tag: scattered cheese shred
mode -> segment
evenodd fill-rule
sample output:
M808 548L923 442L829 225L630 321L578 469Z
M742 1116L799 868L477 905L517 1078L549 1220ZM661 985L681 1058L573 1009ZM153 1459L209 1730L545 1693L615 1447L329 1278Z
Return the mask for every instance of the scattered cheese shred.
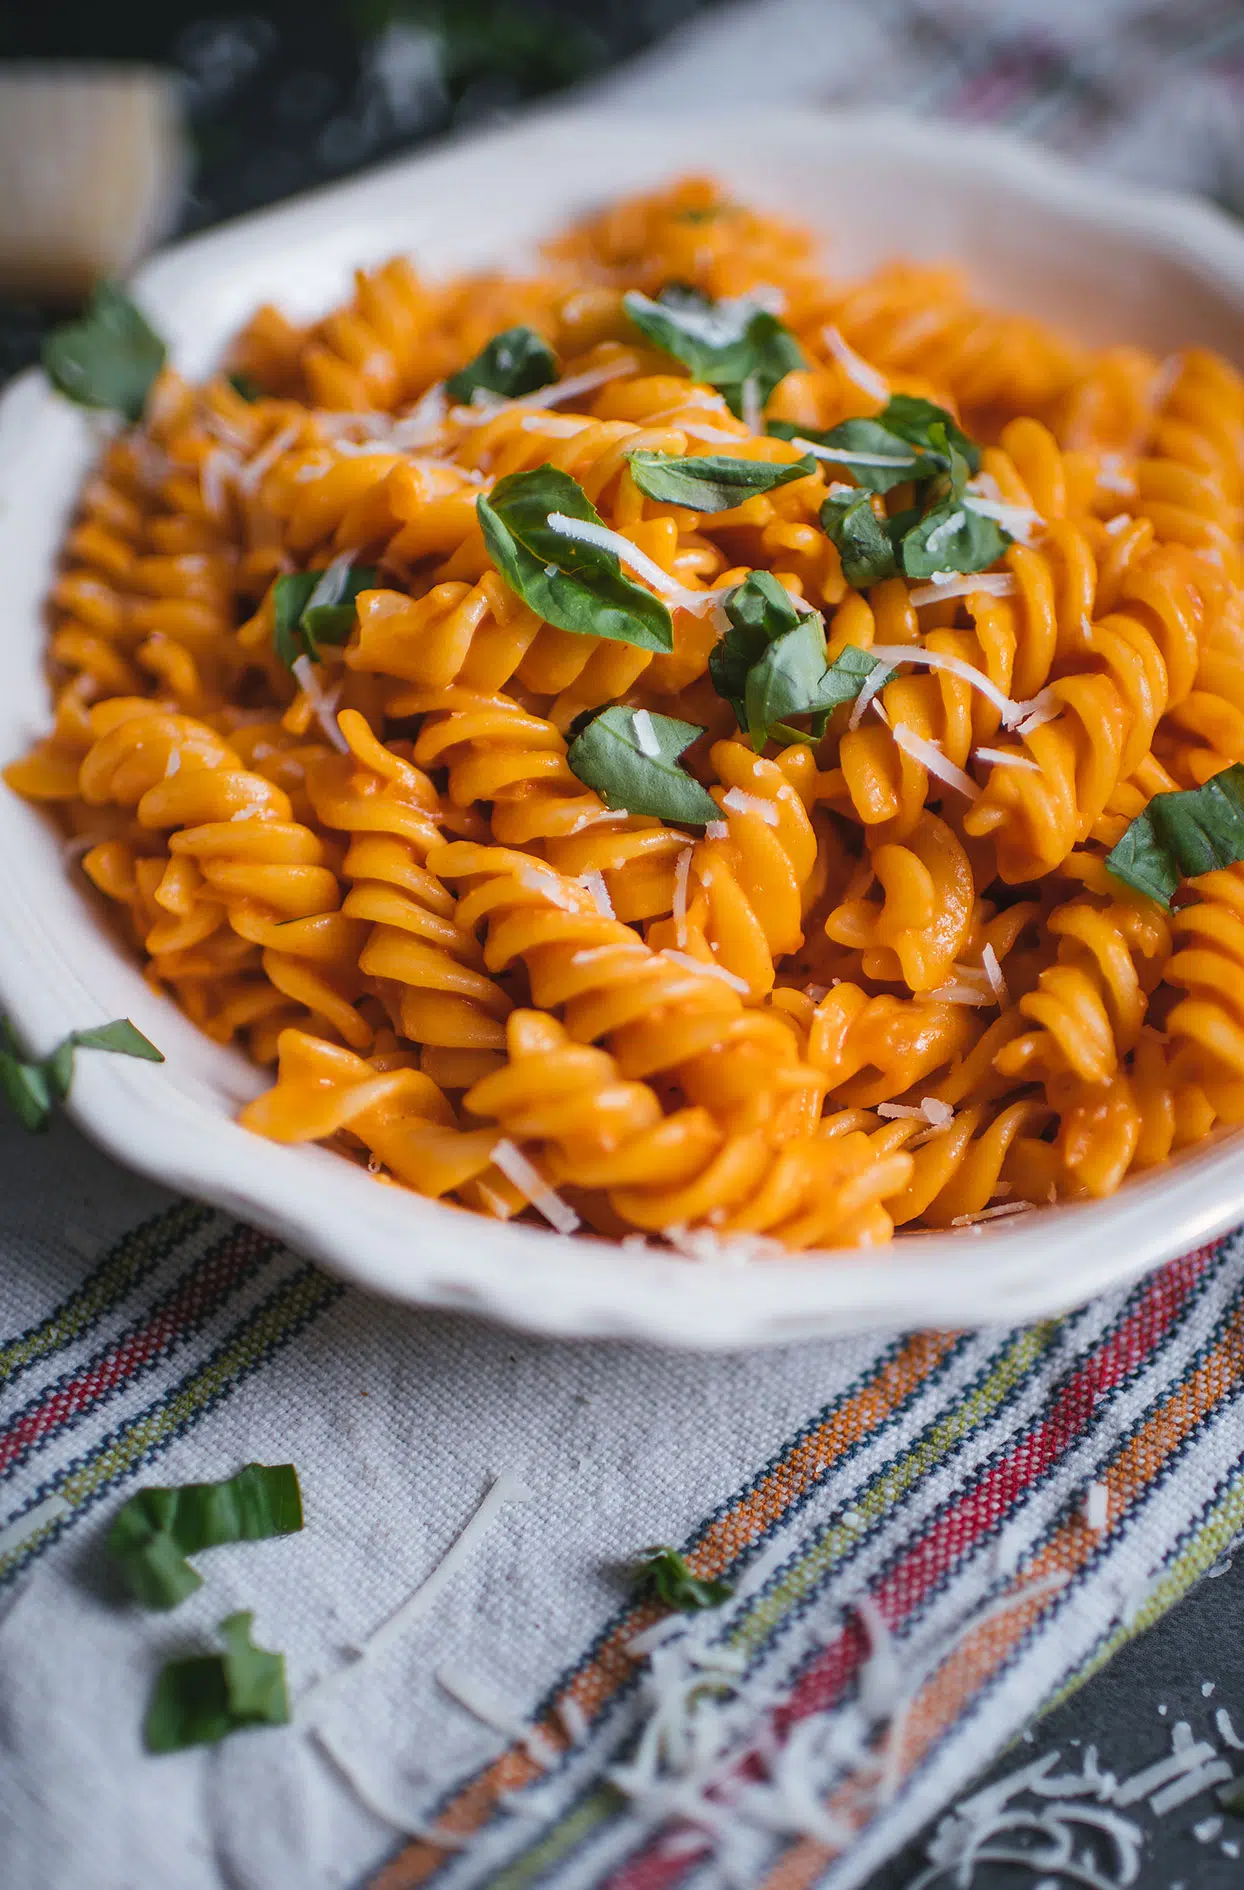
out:
M659 758L661 751L659 742L648 710L640 709L633 712L633 729L636 741L641 751L650 758Z
M315 719L329 742L340 753L350 753L349 746L337 723L333 710L340 691L327 695L321 688L314 664L308 655L302 653L292 664L292 672L310 702Z
M889 400L890 386L884 376L861 356L845 339L835 325L826 323L821 332L825 345L848 379L871 397L883 403Z
M512 1140L502 1137L491 1151L491 1161L560 1234L570 1235L580 1227L579 1217L562 1199Z
M728 821L713 821L708 823L705 828L705 838L712 840L728 839L729 831Z
M226 488L228 481L236 477L239 467L234 455L218 446L209 451L200 464L200 488L205 508L214 519L221 520L225 517L227 499Z
M1030 758L1022 755L1015 751L1007 751L979 745L973 752L975 759L995 765L1009 766L1039 772L1039 765Z
M0 1530L0 1557L6 1556L61 1520L69 1517L72 1512L70 1504L61 1495L53 1494L43 1499L18 1516L11 1524Z
M556 1750L538 1729L525 1723L519 1713L503 1701L488 1681L446 1663L435 1671L435 1680L443 1690L477 1720L522 1745L535 1765L546 1768L556 1761Z
M532 1501L532 1491L508 1470L499 1473L472 1516L436 1566L397 1609L366 1639L353 1663L310 1684L298 1701L300 1718L305 1720L307 1709L337 1695L365 1663L374 1661L428 1612L492 1526L502 1507L508 1504L524 1505Z
M1008 572L984 572L975 574L939 573L926 585L916 587L909 592L909 602L915 608L977 593L999 597L1014 595L1017 587L1013 575Z
M760 819L767 825L775 827L780 824L780 812L776 803L746 792L738 788L730 788L723 797L721 806L741 815L752 815Z
M235 482L239 490L248 493L255 491L265 475L294 444L298 438L300 430L300 422L291 422L276 432L261 451L238 470L235 476Z
M869 707L895 671L895 662L878 659L877 664L867 677L855 701L848 725L850 730L857 729ZM876 704L877 712L886 720L882 706L879 700Z
M1218 1732L1225 1745L1236 1751L1244 1751L1244 1741L1239 1738L1235 1732L1229 1712L1225 1707L1221 1707L1216 1712L1215 1721Z
M677 947L685 949L687 942L686 917L689 875L693 856L693 848L689 846L680 851L675 867L672 913L675 924Z
M1001 1203L981 1210L976 1213L954 1217L951 1226L971 1226L990 1220L1018 1215L1033 1210L1036 1204L1028 1201L1014 1201Z
M588 893L601 916L612 918L616 916L603 874L599 871L590 871L580 878L579 883Z
M921 736L904 723L894 723L892 730L895 742L909 756L966 797L973 800L979 797L980 790L967 774L950 761L934 743Z
M905 663L921 665L953 674L977 689L998 709L1005 726L1020 720L1030 704L1014 701L985 674L962 659L947 653L906 645L873 645L868 653L892 667Z
M682 951L666 947L659 955L665 959L694 972L708 975L721 980L743 995L747 995L750 988L747 982L722 966L696 958Z
M551 512L547 519L549 530L574 542L589 543L611 553L649 584L659 595L683 608L695 610L706 609L718 600L712 591L695 591L683 586L622 534L596 522L580 520L558 512Z
M986 943L982 951L982 965L1000 1009L1006 1009L1010 1002L1009 991L995 949L991 943Z
M965 509L996 522L1015 539L1027 544L1045 526L1045 520L1033 509L1009 504L981 496L969 490L964 497Z

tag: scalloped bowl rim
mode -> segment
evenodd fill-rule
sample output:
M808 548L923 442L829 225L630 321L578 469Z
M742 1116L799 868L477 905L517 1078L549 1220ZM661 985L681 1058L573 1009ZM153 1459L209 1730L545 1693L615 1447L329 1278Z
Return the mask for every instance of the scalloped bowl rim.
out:
M1210 1239L1244 1218L1244 1147L1223 1136L1128 1184L1108 1201L1052 1207L973 1230L904 1236L886 1249L808 1255L762 1264L699 1263L487 1220L382 1184L322 1149L277 1147L238 1128L230 1112L263 1084L239 1054L212 1044L146 984L91 896L72 884L49 821L8 793L0 797L0 861L9 893L1 919L0 1001L24 1040L40 1051L69 1029L126 1012L169 1053L163 1067L82 1054L67 1109L79 1127L118 1161L274 1232L345 1279L399 1302L471 1311L538 1334L619 1338L701 1349L745 1348L860 1330L975 1326L1055 1314ZM915 249L947 255L945 228L971 213L994 219L983 273L1024 273L1006 231L1026 211L1056 299L1065 289L1050 261L1079 235L1104 256L1179 287L1179 311L1146 304L1143 325L1170 347L1190 306L1199 338L1227 348L1244 323L1244 235L1209 206L1096 178L1003 135L877 113L760 111L748 119L751 146L798 150L800 177L742 151L737 113L674 121L579 107L536 115L485 137L452 143L232 223L159 254L138 274L136 286L183 367L200 373L250 306L285 287L304 314L340 295L346 268L413 245L440 270L484 261L555 226L587 199L645 187L689 167L721 173L757 200L853 178L865 205L841 247L869 249L868 218L889 214L883 191L905 177ZM0 396L0 550L11 600L2 636L14 685L0 704L0 742L7 760L46 722L42 611L58 543L95 445L91 425L28 373ZM1080 277L1104 265L1080 250Z

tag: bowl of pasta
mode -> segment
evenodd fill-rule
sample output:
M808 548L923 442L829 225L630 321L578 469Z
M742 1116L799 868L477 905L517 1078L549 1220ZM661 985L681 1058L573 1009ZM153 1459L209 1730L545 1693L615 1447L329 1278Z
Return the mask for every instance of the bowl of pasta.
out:
M120 1160L275 1231L351 1280L400 1301L470 1309L535 1331L726 1348L885 1326L977 1324L1059 1311L1244 1219L1244 887L1244 379L1244 236L1209 208L1088 178L1002 137L881 116L803 113L639 122L575 110L440 149L169 249L123 290L109 285L0 403L7 688L0 699L3 1001L14 1067L55 1092L49 1046L123 1014L164 1051L163 1064L82 1057L66 1106Z

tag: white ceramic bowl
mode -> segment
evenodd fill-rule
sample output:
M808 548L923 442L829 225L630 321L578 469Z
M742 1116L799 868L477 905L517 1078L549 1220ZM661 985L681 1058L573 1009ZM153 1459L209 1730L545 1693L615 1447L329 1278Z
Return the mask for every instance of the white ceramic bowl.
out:
M217 1048L147 987L63 862L57 837L39 813L0 793L0 1000L31 1049L43 1051L68 1030L127 1013L167 1052L164 1067L82 1055L68 1108L82 1129L124 1163L274 1231L348 1279L401 1301L469 1309L545 1334L620 1336L698 1348L745 1347L868 1328L971 1325L1054 1313L1202 1242L1244 1217L1244 1146L1226 1138L1137 1181L1102 1204L1051 1208L976 1231L905 1237L883 1252L821 1254L745 1267L693 1263L491 1222L382 1186L322 1149L277 1147L237 1128L233 1111L262 1085L240 1055ZM785 212L825 232L837 271L855 272L895 255L960 261L985 297L1064 325L1092 341L1137 341L1162 351L1199 342L1244 360L1244 234L1212 210L1182 199L1108 184L998 136L892 117L787 111L643 122L582 111L545 116L470 143L454 144L234 224L161 254L138 277L138 292L186 372L201 374L256 304L269 298L306 318L347 294L351 268L408 250L433 272L523 259L535 241L587 207L690 170L713 172L741 198ZM16 756L47 723L43 608L61 537L95 444L88 421L28 374L0 401L0 570L4 575L0 759Z

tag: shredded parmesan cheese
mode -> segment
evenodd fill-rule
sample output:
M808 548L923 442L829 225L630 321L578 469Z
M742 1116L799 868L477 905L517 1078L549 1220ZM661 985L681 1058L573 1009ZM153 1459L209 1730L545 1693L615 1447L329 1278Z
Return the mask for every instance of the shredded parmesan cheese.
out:
M723 797L721 805L725 808L742 815L750 814L760 819L767 825L775 827L780 824L780 812L776 803L748 793L738 788L730 788Z
M536 1765L546 1768L555 1762L558 1753L538 1729L524 1723L518 1712L505 1704L488 1681L447 1664L435 1670L437 1685L477 1720L522 1745Z
M1002 597L1013 595L1017 587L1013 575L1008 572L984 572L975 574L937 573L927 585L917 587L909 592L909 601L913 607L942 602L962 596L970 596L978 593Z
M580 1225L579 1217L562 1199L510 1138L501 1138L492 1150L491 1161L560 1234L568 1235L576 1231Z
M954 1217L951 1222L951 1226L972 1226L990 1220L1022 1214L1032 1210L1036 1204L1026 1201L1002 1202L996 1206L988 1207L976 1213Z
M728 821L713 821L707 823L705 829L705 837L711 840L718 840L727 838L729 834Z
M337 723L333 710L339 690L330 698L321 688L313 663L308 655L304 654L296 658L292 666L292 672L309 700L316 720L329 742L339 753L350 753L349 746Z
M920 736L906 724L894 723L892 731L896 744L913 759L925 766L931 772L970 799L978 799L980 791L970 777L948 759L935 744Z
M764 412L756 377L752 375L745 378L742 385L741 396L742 417L746 426L755 434L764 434Z
M623 535L595 522L579 520L553 511L547 518L548 527L557 534L573 541L590 543L611 553L643 579L661 596L686 609L706 609L718 600L713 591L695 591L681 585L628 539Z
M793 436L791 442L802 451L829 462L840 464L906 468L913 465L917 456L913 453L900 455L855 451L828 447L799 436ZM844 483L836 489L843 491L859 490ZM830 492L836 488L831 485Z
M1131 515L1122 511L1108 520L1104 526L1104 530L1113 537L1121 533L1132 523Z
M648 711L641 709L633 713L633 730L637 744L642 752L650 758L659 758L661 753L660 745Z
M996 522L1014 538L1028 544L1044 526L1046 521L1034 509L1008 504L978 495L969 490L964 499L965 509Z
M1097 476L1098 485L1108 491L1128 496L1135 491L1135 480L1127 468L1123 455L1118 453L1102 453L1099 462Z
M850 346L835 325L827 324L821 331L825 345L848 379L871 397L883 403L889 400L890 388L888 381L870 364Z
M994 946L990 943L986 943L982 951L982 966L1000 1010L1007 1008L1010 1001L1008 988Z
M225 517L227 499L226 483L237 476L239 468L235 457L223 448L217 447L207 453L200 465L200 488L205 508L214 519L221 520Z
M1018 720L1030 705L1014 701L984 673L962 659L953 655L916 646L898 645L874 645L867 652L883 663L893 667L903 663L921 665L953 674L977 689L997 708L1006 727Z
M579 883L591 897L598 913L602 916L610 918L616 917L603 874L599 871L591 871L581 876Z
M984 746L979 746L973 751L975 759L995 765L1010 766L1040 772L1039 765L1033 760L1014 751L1000 750Z
M868 675L854 703L848 726L851 731L857 729L874 698L894 673L896 664L878 658L877 665ZM879 713L883 713L879 701L876 706Z
M693 957L685 952L671 948L665 948L659 955L670 962L697 973L709 975L722 981L743 995L747 995L750 988L745 980L728 971L725 967Z
M686 924L688 884L694 849L689 845L680 852L675 867L672 913L675 924L677 947L685 949L687 942Z
M235 477L238 490L249 493L255 491L268 471L298 439L300 431L300 422L291 422L274 434L263 449L237 471Z

